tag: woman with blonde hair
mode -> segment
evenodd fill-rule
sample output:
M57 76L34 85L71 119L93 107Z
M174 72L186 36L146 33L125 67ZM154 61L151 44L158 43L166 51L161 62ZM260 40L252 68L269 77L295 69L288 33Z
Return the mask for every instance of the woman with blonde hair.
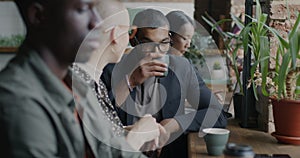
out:
M129 22L129 17L127 9L118 1L109 1L105 0L101 1L98 9L100 14L104 20L97 28L90 33L90 36L101 36L101 40L98 44L99 49L93 52L89 61L83 64L79 63L75 63L72 68L74 73L82 78L86 83L90 85L93 90L94 95L97 97L99 107L109 121L111 125L102 128L110 128L115 138L121 138L125 138L130 147L126 148L122 148L119 150L129 150L138 151L145 144L148 148L145 150L152 150L158 147L158 138L161 133L164 133L164 128L156 122L155 118L150 115L146 115L142 118L128 130L124 129L122 122L121 122L113 105L108 96L108 93L105 85L100 78L103 68L109 63L114 63L119 62L128 44L129 38L128 30L130 29ZM82 47L78 53L80 57L82 53L86 53L87 47ZM112 142L111 146L118 148L118 143L114 144ZM93 135L98 138L98 133L94 132ZM110 139L101 137L100 139Z

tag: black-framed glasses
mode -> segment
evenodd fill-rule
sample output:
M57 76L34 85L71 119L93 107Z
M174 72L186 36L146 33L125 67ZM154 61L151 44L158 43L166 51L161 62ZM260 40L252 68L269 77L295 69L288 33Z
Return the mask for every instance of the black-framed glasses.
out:
M165 53L169 51L170 47L170 45L171 41L169 40L170 41L161 42L145 41L139 41L135 36L135 38L137 42L140 46L143 52L152 52L156 49L154 48L158 48L160 52Z
M185 41L187 41L191 42L193 40L191 38L185 37L179 34L175 33L176 35Z

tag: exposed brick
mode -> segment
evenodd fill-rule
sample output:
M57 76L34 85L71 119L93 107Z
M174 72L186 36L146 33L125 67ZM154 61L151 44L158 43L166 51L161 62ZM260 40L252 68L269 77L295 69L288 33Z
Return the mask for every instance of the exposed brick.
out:
M272 19L285 20L287 19L289 15L288 15L287 6L284 4L271 4L270 18ZM294 5L290 4L288 7L289 7L290 18L293 19L297 18L296 17L296 13L300 11L300 5Z
M286 2L281 0L273 0L270 5L271 7L269 16L270 20L269 26L275 28L283 38L287 39L288 33L292 28L295 22L296 18L296 13L300 11L300 4L299 0L290 0L288 6L289 7L286 6ZM271 42L271 56L274 57L276 56L278 43L273 37L270 38ZM271 69L275 62L271 61ZM287 7L290 11L288 13ZM290 21L289 18L288 18L290 15Z

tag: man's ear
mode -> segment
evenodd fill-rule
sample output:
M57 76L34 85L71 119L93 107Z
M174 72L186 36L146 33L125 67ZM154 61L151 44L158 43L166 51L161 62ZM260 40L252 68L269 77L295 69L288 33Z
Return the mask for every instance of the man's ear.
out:
M137 37L137 32L138 30L136 26L133 26L131 30L130 31L129 37L129 41L132 47L133 46L134 47L139 44Z
M45 15L44 11L45 11L44 5L43 7L40 3L35 2L33 3L29 6L27 13L28 17L28 22L29 26L37 27L38 26L42 24L45 18L44 13Z
M129 39L131 39L135 37L137 33L137 26L132 26L129 32Z

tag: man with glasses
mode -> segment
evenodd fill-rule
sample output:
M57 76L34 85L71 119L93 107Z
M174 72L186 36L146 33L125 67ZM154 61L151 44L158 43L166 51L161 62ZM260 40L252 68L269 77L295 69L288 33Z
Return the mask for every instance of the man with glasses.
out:
M161 144L167 144L161 151L160 157L187 157L187 141L186 132L193 131L198 131L205 127L225 127L227 122L220 104L210 91L205 85L202 79L195 72L193 66L184 58L166 54L171 48L170 44L171 40L169 34L169 23L165 16L159 11L152 9L147 9L138 13L133 20L133 25L138 27L136 34L130 41L131 45L135 47L130 53L122 58L121 62L115 65L111 64L106 67L101 78L111 91L111 95L114 99L115 104L119 109L118 113L122 121L126 125L130 125L137 121L142 116L147 113L152 114L160 124L164 126L170 136L167 143L163 140L159 140ZM186 99L197 111L187 114L184 113L184 105ZM127 89L122 88L126 84Z

